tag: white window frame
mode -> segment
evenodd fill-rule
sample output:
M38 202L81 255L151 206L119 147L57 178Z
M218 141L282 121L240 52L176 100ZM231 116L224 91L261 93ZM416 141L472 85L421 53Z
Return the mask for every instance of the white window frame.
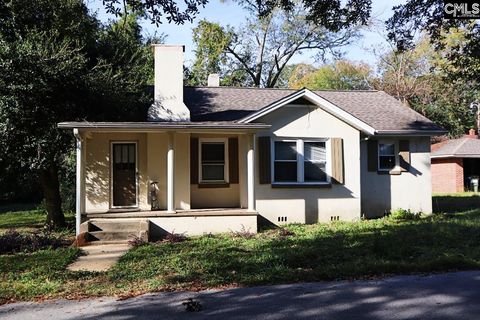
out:
M283 185L327 185L331 183L331 147L331 138L273 138L271 144L271 178L272 184ZM275 181L275 142L296 142L297 158L297 182L289 182ZM326 172L326 181L304 181L304 166L305 162L304 155L304 142L325 142L326 154L326 164L325 168Z
M199 162L198 160L199 170L198 168L199 176L199 184L220 183L229 183L229 173L228 142L228 138L199 138L198 156ZM224 167L224 180L203 180L202 152L202 143L224 143L224 162L225 160Z
M135 209L139 207L139 185L138 162L138 141L125 140L123 141L110 141L110 199L110 209ZM113 201L113 166L114 162L113 147L117 144L135 144L135 180L136 190L135 205L131 206L114 206Z
M378 171L383 172L394 172L400 170L399 157L398 151L399 149L398 141L394 140L380 140L378 141L377 152L377 167ZM392 155L383 155L384 156L394 156L395 158L395 166L392 168L381 168L380 165L380 156L381 158L380 151L380 145L382 145L383 144L393 144L394 148L394 154Z

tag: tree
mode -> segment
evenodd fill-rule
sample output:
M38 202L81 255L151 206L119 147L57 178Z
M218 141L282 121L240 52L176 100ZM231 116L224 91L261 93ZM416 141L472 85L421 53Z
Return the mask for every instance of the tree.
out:
M450 36L459 32L463 34L464 40L456 45L450 47L445 56L453 67L448 75L454 82L459 79L472 81L472 85L478 87L478 75L480 71L480 25L479 20L457 19L444 19L444 1L438 0L410 0L405 4L394 7L394 14L387 22L388 36L391 41L396 44L398 50L404 51L414 47L417 35L422 32L426 32L431 42L439 51L445 49L446 41Z
M315 52L318 59L324 59L327 54L339 56L338 48L347 45L357 36L358 26L355 21L350 25L343 24L338 30L331 25L325 22L328 27L312 23L308 19L308 13L305 8L298 4L287 11L277 8L264 17L258 12L262 11L255 3L243 2L250 15L246 24L236 30L229 28L224 28L216 24L204 21L195 29L195 34L206 41L198 42L197 52L204 52L213 47L217 48L209 60L220 64L226 55L228 59L223 73L232 70L246 79L243 85L261 87L275 87L281 77L283 72L293 57L306 51ZM215 41L209 39L210 30L215 30ZM195 65L202 65L201 57L197 57ZM226 44L222 51L216 44ZM222 69L218 64L215 68ZM336 30L331 32L329 27Z
M173 22L178 24L182 24L186 21L192 21L198 13L200 9L208 3L208 0L184 0L183 6L179 5L177 0L124 0L121 2L118 0L103 0L104 5L108 12L118 16L127 15L132 12L144 12L151 22L157 24L161 24L164 17L169 22ZM336 0L303 0L301 1L307 12L306 19L314 24L323 26L329 30L333 31L337 31L356 23L366 24L370 16L371 6L371 0L350 0L346 1ZM263 0L242 0L241 3L248 7L253 7L257 16L262 17L268 16L276 9L280 8L286 11L290 11L300 2L296 0L283 0L279 1Z
M450 46L458 44L462 37L458 34L452 34L445 38L446 42L441 51L432 46L428 37L424 37L416 42L415 46L406 51L398 51L394 48L378 56L378 76L371 80L372 87L385 91L448 130L451 136L463 135L473 124L474 119L469 108L479 91L469 86L471 82L459 80L452 81L448 76L454 67L447 58Z
M294 88L299 88L306 87L310 89L324 89L347 90L362 90L371 89L371 85L369 83L372 75L372 71L368 65L361 63L355 63L345 60L339 60L333 64L325 65L319 68L305 74L301 77L294 75L289 82L289 87ZM303 65L298 67L304 69Z
M129 41L128 32L119 31L116 25L104 27L93 17L89 15L86 6L80 0L40 0L36 1L16 0L0 3L0 14L5 18L0 25L0 149L0 163L8 163L11 171L16 167L22 170L28 169L38 177L43 191L47 213L47 223L53 227L59 227L65 224L61 203L59 173L65 157L74 145L71 132L62 131L56 128L58 122L80 120L103 121L123 119L139 120L139 114L146 114L148 93L144 89L147 77L142 71L152 52Z
M189 80L189 85L205 85L209 74L217 73L219 74L222 72L221 65L226 63L227 59L225 49L232 40L233 32L225 31L218 23L211 23L206 20L201 20L193 30L193 42L196 48L195 51L195 61L191 69L191 76ZM224 77L222 77L222 81L224 81Z

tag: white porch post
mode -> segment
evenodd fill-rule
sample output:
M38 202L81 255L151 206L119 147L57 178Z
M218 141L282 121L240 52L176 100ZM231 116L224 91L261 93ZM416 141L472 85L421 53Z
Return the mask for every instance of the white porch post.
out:
M76 235L78 236L80 233L81 215L84 211L84 165L83 148L84 150L84 141L79 133L78 129L74 129L74 135L76 139Z
M255 177L254 173L255 157L254 158L255 150L255 134L248 134L247 139L247 144L248 148L247 153L247 199L248 211L255 211Z
M167 164L167 211L174 211L174 137L173 133L168 133L168 141Z

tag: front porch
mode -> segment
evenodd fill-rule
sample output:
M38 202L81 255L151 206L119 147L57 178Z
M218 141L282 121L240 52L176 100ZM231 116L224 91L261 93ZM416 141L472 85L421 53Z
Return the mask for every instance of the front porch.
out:
M87 221L88 219L99 218L104 219L127 218L145 218L168 217L191 217L214 216L238 216L236 215L256 216L257 212L241 208L208 208L204 209L179 210L172 212L165 210L156 210L114 211L103 213L87 213L82 215L82 221Z
M136 219L148 222L148 236L154 239L166 233L184 233L188 235L195 235L245 230L257 232L257 213L255 208L254 185L254 156L255 134L260 128L248 126L224 128L220 126L196 126L183 125L174 129L172 124L164 125L158 123L154 129L150 123L148 128L139 128L137 124L130 129L126 123L120 128L83 127L74 129L77 142L77 234L90 230L89 225L100 221L103 226L108 221L114 225L113 220L131 222Z
M235 208L229 208L225 209L209 209L185 210L174 213L163 210L153 211L119 212L98 213L86 214L82 215L82 222L79 232L86 234L86 242L100 242L104 243L123 242L138 238L144 241L155 241L159 240L168 234L182 234L188 236L195 236L213 233L234 232L240 232L244 231L253 232L257 232L257 213L247 209Z

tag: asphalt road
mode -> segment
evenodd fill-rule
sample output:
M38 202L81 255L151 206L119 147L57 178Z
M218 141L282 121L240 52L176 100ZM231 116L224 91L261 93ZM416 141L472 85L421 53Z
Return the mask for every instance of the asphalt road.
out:
M184 292L149 294L121 301L109 297L77 301L58 300L41 303L19 303L0 306L0 319L53 319L206 319L367 319L371 320L382 319L453 319L457 320L480 319L480 271L474 271L424 276L401 276L380 280L327 282L231 289L222 291ZM202 305L203 310L196 312L187 312L182 303L191 297Z

